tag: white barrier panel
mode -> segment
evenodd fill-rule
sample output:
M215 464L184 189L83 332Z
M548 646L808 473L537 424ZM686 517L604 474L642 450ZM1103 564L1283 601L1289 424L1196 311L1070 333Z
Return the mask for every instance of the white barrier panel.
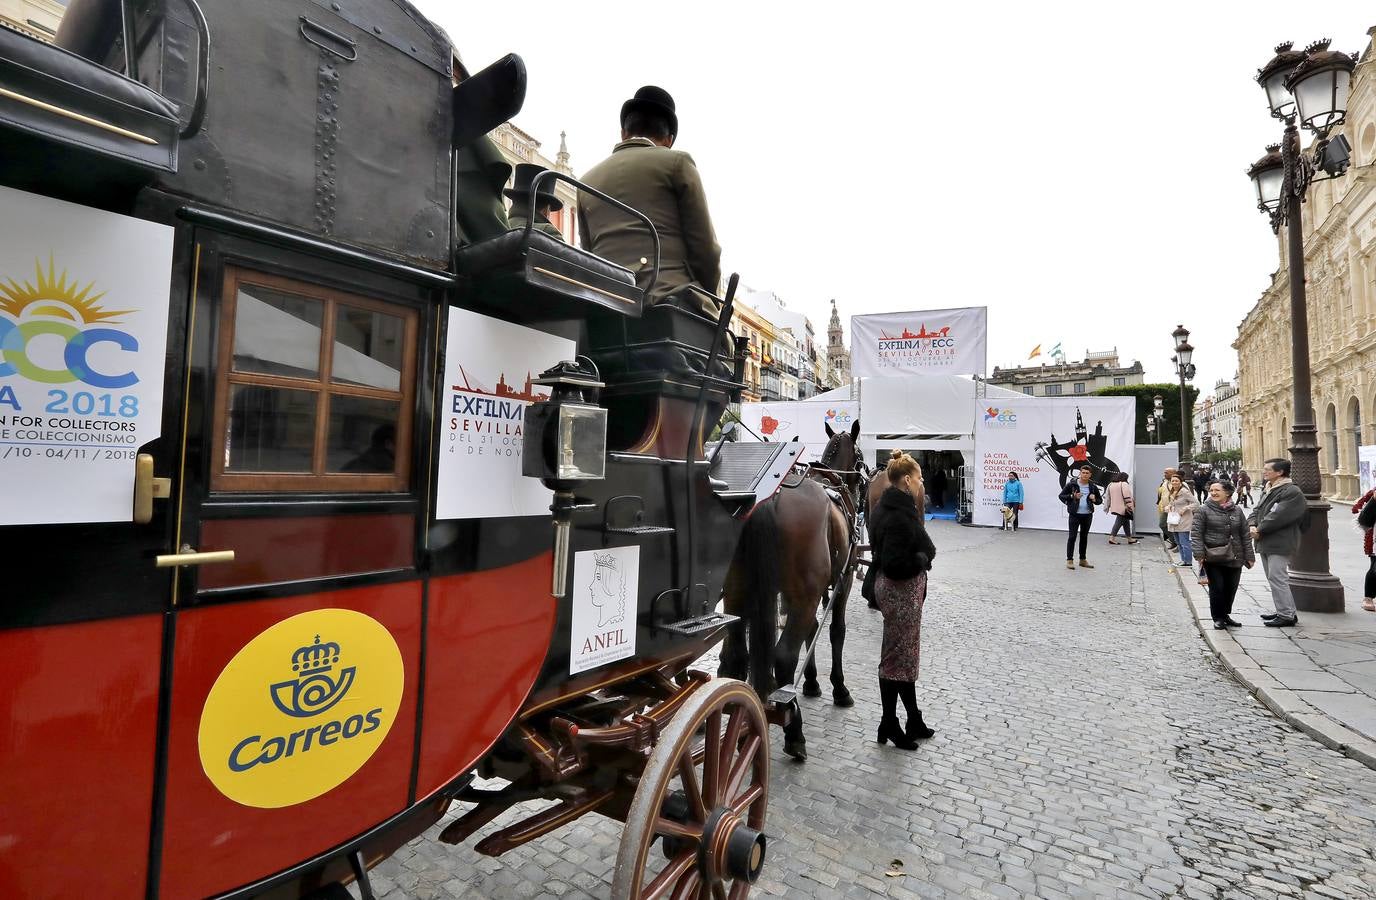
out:
M1024 509L1020 516L1020 527L1066 529L1068 512L1057 496L1082 465L1089 465L1107 503L1106 485L1117 472L1127 472L1131 479L1134 463L1135 398L1025 398L1019 400L975 401L975 442L976 474L973 519L975 525L998 525L1002 518L1004 484L1010 471L1017 472L1024 486ZM1113 519L1102 506L1093 517L1092 532L1109 532Z
M828 442L826 431L828 425L835 431L849 431L861 412L859 401L792 401L742 403L741 408L741 419L755 434L769 441L786 442L797 438L805 446L799 462L807 462L819 459ZM740 440L755 440L755 436L742 430Z
M984 375L987 364L987 307L971 307L855 316L851 317L851 356L853 377L910 375L917 374Z
M1376 487L1376 445L1359 446L1358 458L1360 491L1363 493Z

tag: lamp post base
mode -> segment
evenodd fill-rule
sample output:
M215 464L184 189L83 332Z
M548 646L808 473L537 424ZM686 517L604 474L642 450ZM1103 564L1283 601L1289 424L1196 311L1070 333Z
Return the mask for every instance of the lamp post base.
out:
M1342 612L1344 608L1344 591L1341 581L1330 572L1328 553L1329 543L1328 512L1332 506L1323 500L1309 499L1308 504L1309 528L1301 533L1299 547L1291 559L1289 579L1297 610L1305 612Z

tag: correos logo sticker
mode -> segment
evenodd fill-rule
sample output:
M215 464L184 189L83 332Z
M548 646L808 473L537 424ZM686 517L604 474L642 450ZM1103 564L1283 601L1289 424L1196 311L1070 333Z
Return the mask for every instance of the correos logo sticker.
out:
M267 629L248 642L223 669L206 698L199 727L199 752L205 774L225 796L245 806L280 809L307 801L334 789L361 768L374 755L395 721L404 686L404 668L399 648L387 629L371 617L351 610L325 609L295 615Z

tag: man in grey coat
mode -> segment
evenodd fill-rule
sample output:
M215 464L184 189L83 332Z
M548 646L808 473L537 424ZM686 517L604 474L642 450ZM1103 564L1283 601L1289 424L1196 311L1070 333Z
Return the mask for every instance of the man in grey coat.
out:
M614 147L612 155L583 175L583 182L642 212L653 222L661 242L660 270L652 295L646 299L651 305L687 289L687 307L715 319L722 306L716 295L721 277L720 252L697 167L688 153L672 149L679 126L672 97L659 87L645 86L623 105L621 112L621 142ZM649 232L643 222L589 195L579 194L578 208L586 249L636 272L642 288L647 287L652 269L653 247Z
M1291 468L1290 460L1278 458L1268 460L1263 464L1262 477L1266 484L1266 490L1248 519L1251 535L1268 581L1276 612L1262 615L1267 627L1283 627L1297 625L1297 611L1288 580L1289 559L1298 549L1302 523L1308 514L1307 501L1301 489L1289 479Z

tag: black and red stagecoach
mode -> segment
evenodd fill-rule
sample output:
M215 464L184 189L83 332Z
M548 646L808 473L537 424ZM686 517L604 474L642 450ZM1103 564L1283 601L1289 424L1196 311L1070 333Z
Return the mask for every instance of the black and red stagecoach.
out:
M762 706L747 686L690 669L732 622L715 608L743 521L792 460L785 445L729 445L707 459L702 440L736 387L713 359L725 324L666 304L648 309L632 272L528 229L470 241L457 230L455 156L520 108L526 75L515 56L469 76L447 36L401 0L72 0L52 43L0 28L0 815L0 897L331 896L353 879L367 897L367 868L462 804L441 838L498 855L593 811L627 823L612 890L617 897L745 895L763 862L769 752ZM506 828L485 828L500 814L531 799L549 802Z

